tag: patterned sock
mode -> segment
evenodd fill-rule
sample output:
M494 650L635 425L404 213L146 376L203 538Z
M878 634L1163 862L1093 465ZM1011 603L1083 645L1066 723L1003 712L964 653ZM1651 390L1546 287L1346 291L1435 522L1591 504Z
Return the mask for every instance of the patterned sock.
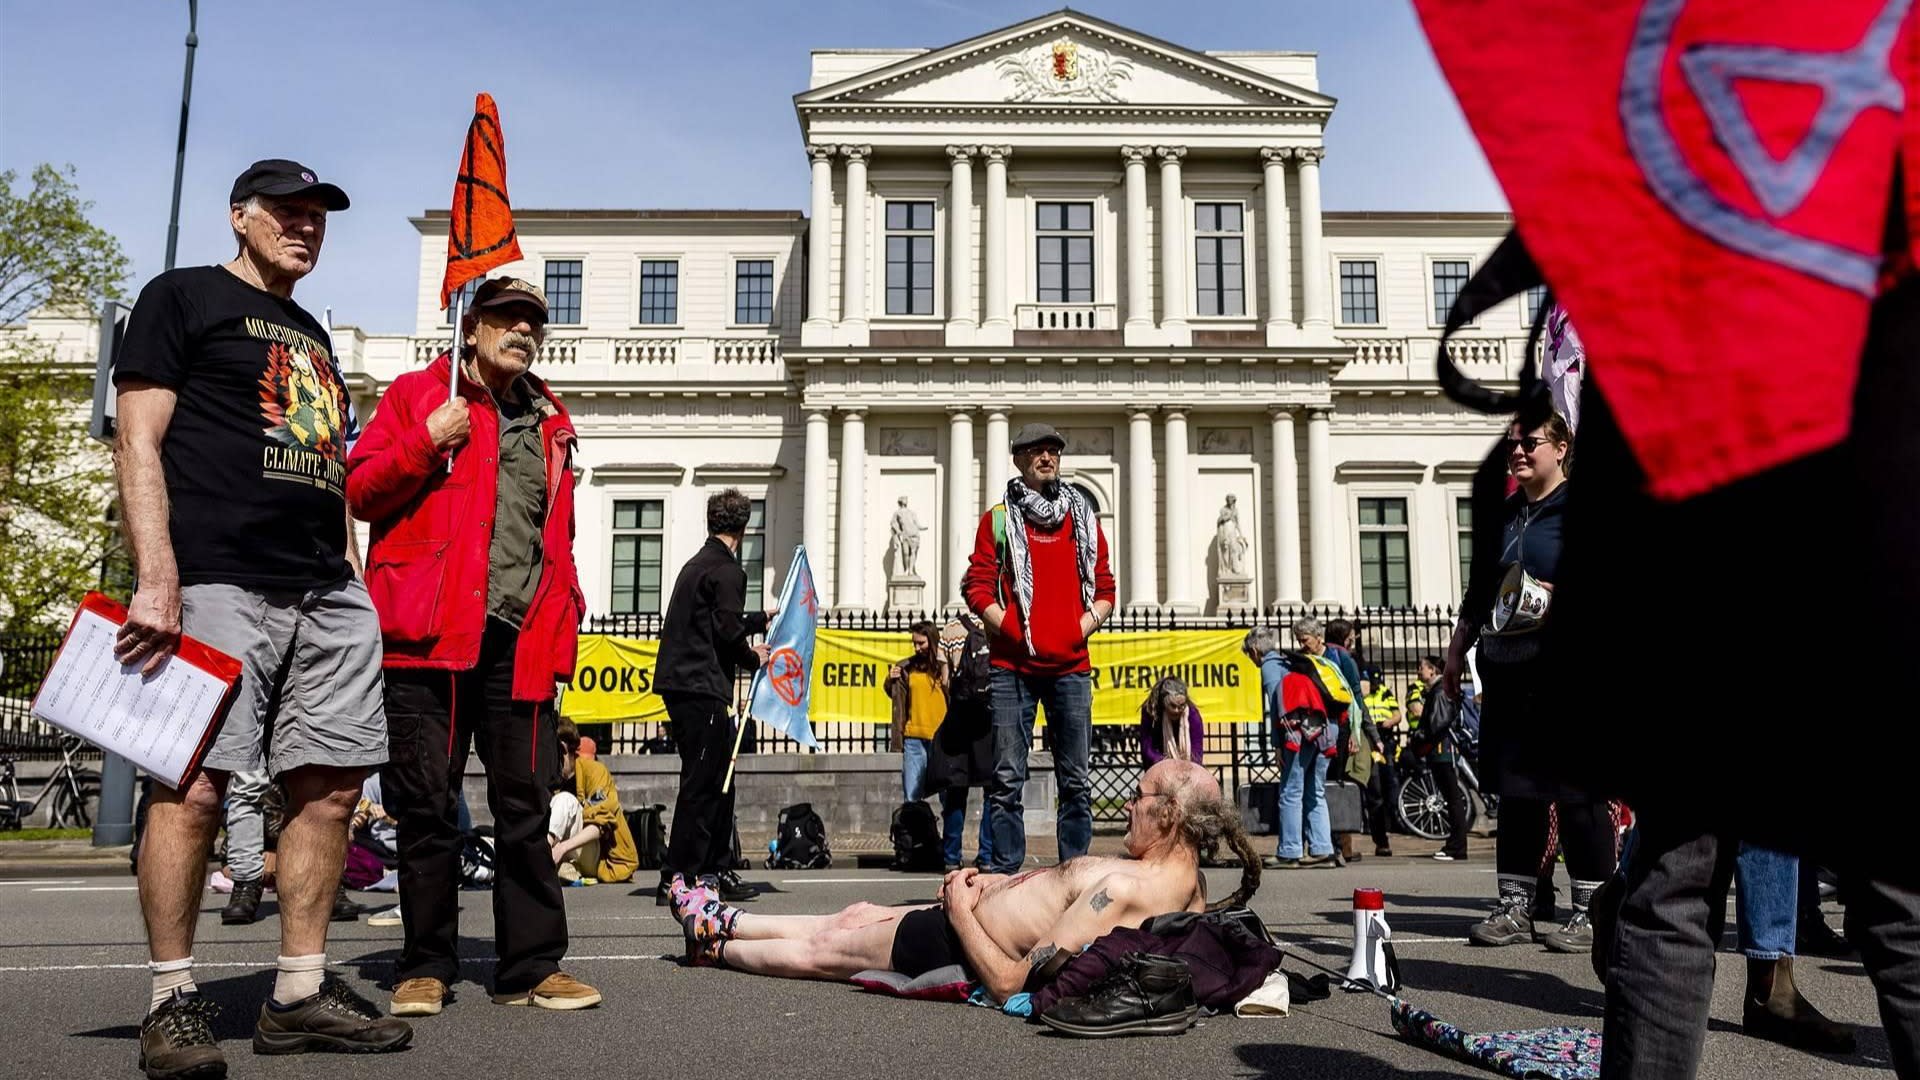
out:
M1526 911L1530 911L1534 900L1537 882L1535 876L1523 874L1498 874L1498 890L1499 904L1503 907L1516 905Z
M701 942L732 937L737 920L741 913L739 909L726 905L716 894L702 890L695 894L700 900L697 906L691 907L686 915L682 917L682 925L688 940Z
M321 953L301 956L279 956L277 976L272 996L273 1003L282 1006L290 1006L311 997L319 992L325 972L326 955Z
M725 959L725 951L729 941L724 938L715 938L690 948L688 954L689 963L696 967L726 968L730 966Z
M1575 912L1583 912L1588 910L1593 893L1598 889L1603 882L1573 880L1572 885L1572 905Z
M197 992L197 986L192 974L193 958L189 956L178 960L155 962L150 962L149 966L152 979L149 1014L165 1003L176 989L187 993Z

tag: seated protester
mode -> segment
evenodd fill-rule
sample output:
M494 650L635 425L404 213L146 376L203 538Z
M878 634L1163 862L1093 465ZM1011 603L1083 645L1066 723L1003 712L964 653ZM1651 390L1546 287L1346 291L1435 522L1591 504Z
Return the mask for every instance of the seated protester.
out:
M1140 715L1140 732L1143 766L1150 767L1166 759L1204 763L1204 728L1200 710L1190 700L1186 684L1178 678L1169 676L1160 680L1142 703Z
M596 760L580 757L581 738L574 724L563 720L555 728L560 744L562 789L552 795L548 834L554 860L563 880L571 882L586 878L608 883L628 881L638 868L637 847L621 810L611 772Z
M397 865L397 820L388 813L384 807L379 771L369 771L362 785L362 796L351 819L351 832L352 842L366 848L377 856L385 866L391 868Z
M1203 846L1225 841L1242 857L1242 886L1219 907L1242 905L1258 887L1260 863L1240 825L1238 810L1225 804L1213 774L1193 763L1169 760L1147 770L1127 803L1126 858L1080 856L1054 867L1009 876L962 869L946 875L939 905L894 907L860 903L828 916L781 916L741 913L705 888L675 888L674 907L682 922L689 961L697 966L723 966L776 977L844 980L866 970L889 970L911 978L957 963L998 1002L1045 984L1078 952L1117 927L1134 926L1154 915L1207 908L1197 854Z

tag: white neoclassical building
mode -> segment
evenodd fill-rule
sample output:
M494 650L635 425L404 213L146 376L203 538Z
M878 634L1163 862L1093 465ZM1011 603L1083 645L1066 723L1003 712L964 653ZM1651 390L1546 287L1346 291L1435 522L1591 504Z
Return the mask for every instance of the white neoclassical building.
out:
M793 98L812 189L804 211L520 210L515 217L525 259L504 270L546 284L554 316L538 369L569 405L580 432L577 554L593 614L658 611L678 567L703 540L706 495L736 485L759 502L747 561L770 596L794 544L805 541L825 596L838 608L937 607L953 604L979 517L1010 477L1009 432L1045 420L1067 435L1066 475L1093 499L1110 542L1122 605L1200 613L1302 600L1362 604L1446 604L1459 595L1468 475L1499 427L1439 397L1433 371L1441 318L1469 271L1510 227L1504 213L1324 212L1320 172L1334 97L1322 92L1315 55L1293 51L1200 53L1077 13L1063 11L938 49L816 50L810 86ZM425 362L451 334L437 302L447 216L421 216L417 325L403 336L339 329L335 344L367 409L394 377ZM1524 349L1530 300L1495 310L1461 335L1463 367L1485 380L1510 380ZM889 537L902 499L920 526L916 591L906 585ZM1215 541L1229 499L1244 544L1223 560Z

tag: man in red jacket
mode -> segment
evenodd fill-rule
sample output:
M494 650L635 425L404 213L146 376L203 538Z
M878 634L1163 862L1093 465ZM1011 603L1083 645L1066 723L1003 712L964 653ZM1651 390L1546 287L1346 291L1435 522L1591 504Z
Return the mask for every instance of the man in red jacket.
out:
M495 833L494 914L499 957L494 1002L573 1010L599 1004L601 994L560 971L568 940L561 887L546 839L550 785L559 776L557 735L551 705L557 680L570 681L576 661L577 626L584 607L574 563L571 454L576 434L556 396L527 370L544 338L548 307L541 289L515 278L484 281L463 320L459 394L449 398L450 356L396 379L348 460L347 497L354 515L373 524L367 577L384 638L391 759L382 776L386 808L398 819L399 897L405 935L391 1008L396 1016L436 1015L458 971L456 950L461 844L455 799L472 739L486 768Z
M1059 790L1057 837L1061 861L1086 853L1091 839L1089 764L1092 682L1087 640L1111 614L1116 596L1106 542L1093 510L1079 490L1059 479L1064 439L1051 425L1025 424L1010 446L1021 475L1008 482L1004 501L983 515L961 591L967 604L984 622L992 637L992 704L996 766L988 800L992 811L994 872L1017 872L1026 859L1022 801L1037 707L1044 703Z

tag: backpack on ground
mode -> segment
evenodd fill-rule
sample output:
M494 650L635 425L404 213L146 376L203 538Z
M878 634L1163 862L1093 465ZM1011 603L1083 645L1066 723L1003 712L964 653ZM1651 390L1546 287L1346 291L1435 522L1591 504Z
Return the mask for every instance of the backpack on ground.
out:
M637 808L626 813L629 829L635 843L639 870L658 870L663 866L668 840L664 804L654 804Z
M909 800L901 805L893 814L890 832L894 847L894 856L890 868L897 871L916 872L939 872L945 868L944 849L937 819L932 807L923 800Z
M989 703L991 695L991 644L986 628L979 618L964 613L955 620L967 632L950 675L948 694L950 703Z
M779 814L773 850L764 863L767 869L824 869L831 866L831 856L824 822L808 803L800 803L783 808Z

